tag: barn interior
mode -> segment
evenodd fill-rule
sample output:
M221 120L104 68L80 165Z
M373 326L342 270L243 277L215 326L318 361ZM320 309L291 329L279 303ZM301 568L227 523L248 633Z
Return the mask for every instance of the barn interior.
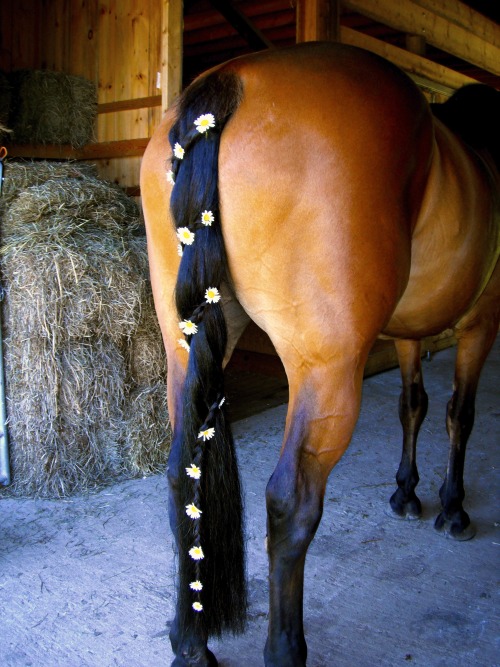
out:
M488 0L147 0L0 0L0 167L4 177L0 208L1 317L5 363L5 415L0 404L0 570L2 663L11 667L104 667L127 665L155 667L173 660L168 636L177 594L172 581L176 563L168 530L167 481L163 473L170 440L164 388L165 360L152 302L140 208L140 159L166 108L196 75L215 64L250 52L313 40L335 40L373 50L411 75L431 102L443 102L459 87L477 81L500 89L500 4ZM397 406L401 382L392 342L380 340L374 346L367 365L362 412L351 446L329 480L323 519L306 561L305 622L311 667L352 666L490 667L498 663L498 473L500 338L496 342L479 387L475 428L470 441L466 469L466 507L478 529L475 539L463 544L441 538L433 529L448 444L443 418L453 379L454 337L450 331L423 341L424 371L431 405L419 441L420 494L425 509L421 521L391 522L386 512L402 443ZM267 336L254 325L245 332L226 374L247 506L249 618L246 634L211 643L223 667L261 666L268 617L265 488L280 450L288 390L284 369ZM20 71L42 90L35 105L55 106L42 96L44 87L67 96L68 79L89 95L90 139L57 137L68 110L57 96L55 132L36 141L26 120L27 133L10 133L16 121L4 104ZM10 484L6 486L1 469L10 444ZM21 228L37 227L31 236Z
M83 141L55 140L19 132L5 133L2 140L9 156L3 161L7 188L10 164L23 159L31 164L71 164L83 169L92 166L98 178L113 184L140 206L139 172L142 155L164 111L192 79L202 71L228 59L258 50L281 47L312 40L335 40L369 49L394 62L411 75L431 102L443 102L458 88L475 80L500 89L500 61L499 10L496 4L483 0L404 0L400 2L365 0L150 0L139 4L133 0L4 0L0 7L0 72L9 79L3 95L19 72L67 75L92 85L95 95L90 140ZM239 387L231 408L235 420L287 401L287 385L285 373L268 337L253 324L243 335L227 371L228 387ZM381 340L373 348L365 371L368 376L397 365L393 342ZM454 343L451 330L423 341L423 354L429 355ZM148 395L148 420L164 413L164 400ZM155 374L146 391L158 393L160 352L155 351ZM161 345L157 324L152 322L149 345ZM0 110L0 117L7 128L14 123L15 109L9 114ZM149 472L148 464L139 464L140 454L135 455L134 463L141 472ZM157 435L155 450L168 438L165 433ZM143 385L135 381L134 387L144 401ZM141 297L152 308L149 292Z

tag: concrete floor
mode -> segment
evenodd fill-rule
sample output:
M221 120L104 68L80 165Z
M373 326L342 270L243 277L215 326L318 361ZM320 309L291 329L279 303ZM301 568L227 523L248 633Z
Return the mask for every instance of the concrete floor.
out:
M305 624L309 650L308 667L395 667L402 664L423 667L493 667L500 664L498 586L498 482L500 427L500 342L498 338L480 385L475 429L471 437L466 467L466 507L477 525L477 536L471 542L457 543L435 534L432 521L438 510L438 491L448 455L443 416L452 381L454 349L439 353L423 367L431 406L420 437L419 458L420 477L419 494L424 505L425 517L419 522L401 522L388 518L386 511L400 454L400 429L396 410L400 384L398 370L366 379L361 416L350 449L332 474L327 491L324 516L306 563ZM173 613L172 575L174 567L167 516L165 477L159 476L121 483L93 495L61 501L43 501L4 498L0 502L0 663L12 667L157 667L171 664L167 624ZM245 635L212 644L223 667L255 667L262 664L262 648L265 640L267 607L264 488L277 459L286 410L283 405L234 424L246 497L250 601L249 626Z

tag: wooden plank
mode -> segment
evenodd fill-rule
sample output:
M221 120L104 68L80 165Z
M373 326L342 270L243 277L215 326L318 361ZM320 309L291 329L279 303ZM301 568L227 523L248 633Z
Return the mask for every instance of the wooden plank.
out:
M162 29L161 52L161 77L162 99L162 110L164 113L181 91L182 85L182 43L183 11L182 0L162 0Z
M497 24L480 13L463 3L457 0L413 0L414 3L427 10L429 10L455 24L471 32L485 41L500 48L500 30Z
M298 0L296 7L296 39L297 43L309 41L336 41L339 37L339 22L340 4L339 0Z
M99 10L98 0L88 0L80 3L71 2L69 8L69 24L68 33L71 38L71 49L66 71L72 74L83 77L98 84L99 80L98 61L98 39L97 35Z
M162 99L161 95L153 95L151 96L143 97L98 104L97 109L97 114L111 113L119 111L141 109L161 106Z
M422 35L428 43L444 51L462 59L496 75L500 75L500 48L493 43L487 41L467 28L452 21L453 14L449 15L444 4L441 4L441 14L436 13L432 7L433 3L428 3L429 7L422 11L422 7L412 0L400 0L396 3L386 2L379 0L344 0L343 4L346 8L360 13L367 17L404 32ZM496 25L484 17L486 31L492 27L487 24Z
M16 157L39 159L68 159L85 160L118 158L138 156L142 156L149 141L149 137L145 138L131 139L109 142L90 144L80 149L76 149L65 145L9 145L9 156Z
M454 90L470 83L477 83L475 80L429 60L421 56L409 52L346 27L341 25L340 34L341 42L370 50L389 60L411 74L415 74L448 87Z
M137 156L131 156L124 158L118 158L102 159L97 162L98 171L101 178L113 182L126 189L131 188L136 193L139 189L139 180L141 157Z

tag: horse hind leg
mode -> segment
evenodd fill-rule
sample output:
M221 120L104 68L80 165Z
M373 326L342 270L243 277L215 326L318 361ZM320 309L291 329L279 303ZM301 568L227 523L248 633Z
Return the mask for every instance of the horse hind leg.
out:
M420 517L422 510L420 501L415 493L415 489L419 481L416 459L416 447L418 435L421 425L425 418L428 406L428 398L424 388L421 364L421 342L414 340L400 340L395 342L400 367L403 386L399 402L399 415L403 430L403 443L402 456L396 476L398 488L390 499L390 505L395 517L415 519Z
M485 310L481 316L477 316L477 312L470 313L466 322L462 322L456 332L458 340L455 369L454 390L447 407L446 425L450 441L449 458L445 477L439 493L442 509L435 521L435 529L458 540L468 540L474 536L475 530L467 513L463 508L463 502L465 495L463 480L466 446L473 427L475 412L475 400L480 374L488 354L496 338L500 316L498 300L489 311Z
M315 369L306 377L297 378L289 375L290 400L283 446L279 461L266 489L270 595L269 631L264 653L266 667L302 667L306 664L307 650L303 627L303 590L305 561L307 550L321 519L324 494L328 475L347 447L359 412L363 364L354 363L348 367Z

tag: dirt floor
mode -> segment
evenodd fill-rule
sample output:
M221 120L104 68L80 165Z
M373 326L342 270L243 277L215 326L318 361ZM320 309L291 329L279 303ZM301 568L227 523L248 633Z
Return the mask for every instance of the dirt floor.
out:
M500 664L498 607L498 482L500 427L500 337L481 380L474 431L471 437L466 468L466 507L477 525L477 536L470 542L456 543L435 533L432 521L438 510L438 491L446 464L447 448L444 413L452 382L454 349L441 352L423 367L431 406L421 434L419 451L420 495L425 507L424 519L416 522L396 521L385 514L400 453L400 432L397 410L400 383L397 369L366 380L361 417L349 451L332 474L327 491L324 516L308 556L306 568L305 623L310 667L395 667L403 664L424 667L493 667ZM92 495L61 501L47 501L3 498L0 502L0 664L15 667L158 667L170 664L172 658L168 638L168 620L172 618L174 561L167 517L165 477L159 476L121 483ZM277 459L286 410L282 405L234 424L246 496L250 610L247 634L212 643L222 667L255 667L261 664L266 631L267 599L264 488Z

